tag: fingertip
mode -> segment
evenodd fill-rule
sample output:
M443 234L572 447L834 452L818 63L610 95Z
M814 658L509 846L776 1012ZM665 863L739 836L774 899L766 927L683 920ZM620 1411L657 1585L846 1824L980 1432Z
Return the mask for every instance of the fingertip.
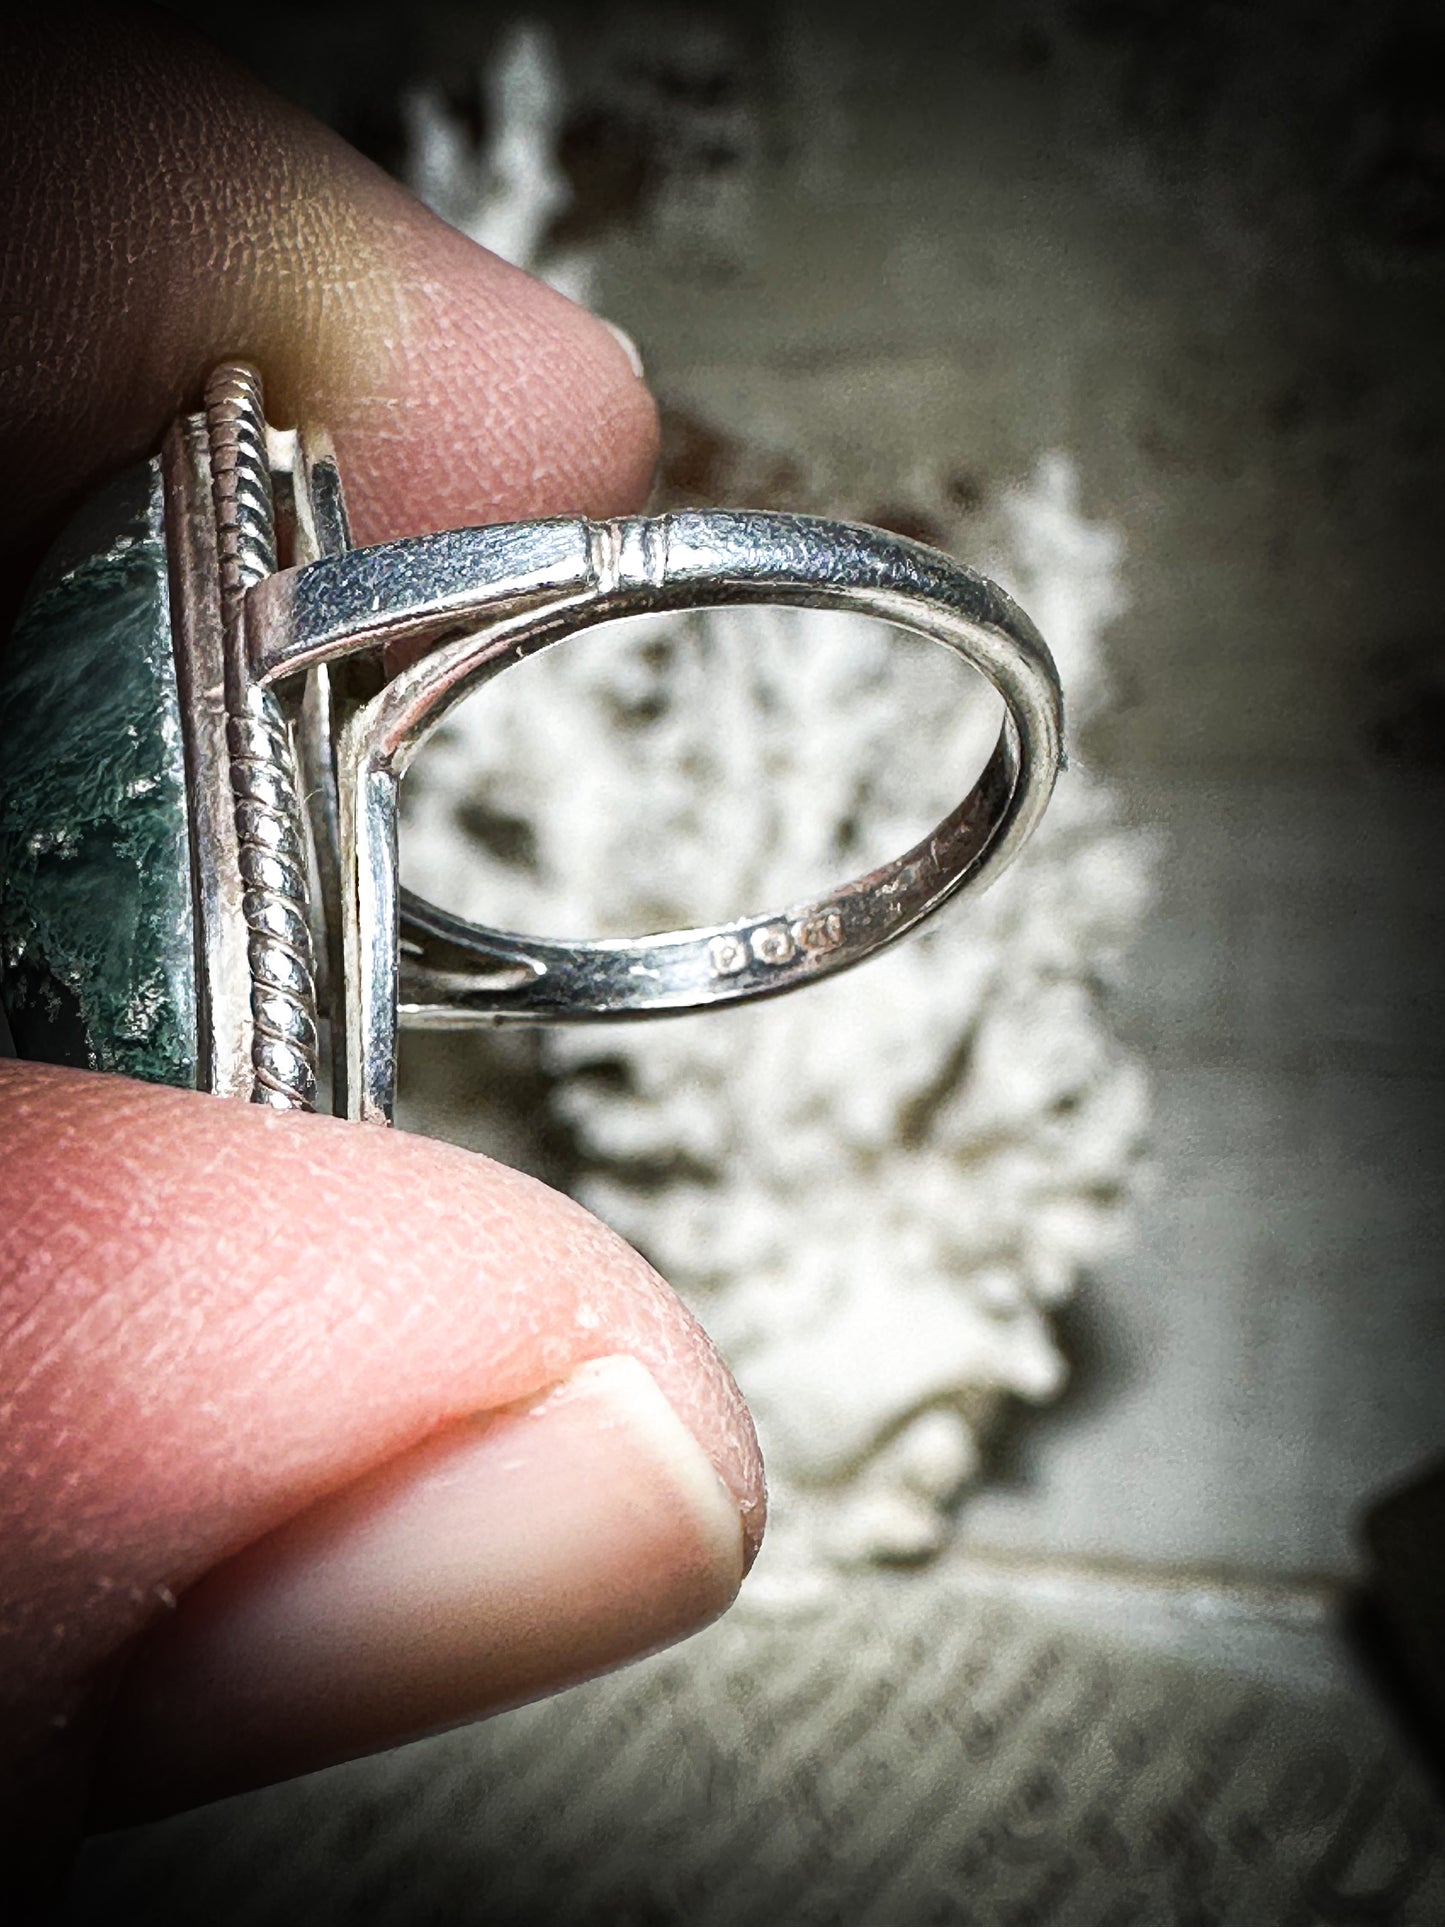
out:
M429 529L569 514L604 517L640 508L650 490L660 436L655 403L624 346L606 323L406 202L404 231L389 229L386 259L389 292L371 286L355 319L352 370L369 367L370 381L349 380L308 404L326 406L346 475L357 539L370 543Z
M0 1177L0 1310L12 1334L0 1379L9 1453L25 1475L0 1492L17 1603L0 1637L0 1662L31 1683L41 1724L66 1683L89 1673L157 1611L158 1587L180 1593L220 1562L456 1424L529 1398L601 1357L637 1360L729 1496L739 1571L757 1550L765 1504L761 1462L747 1409L716 1349L647 1263L581 1207L528 1178L447 1144L84 1073L0 1063L8 1142ZM61 1645L49 1640L56 1598L72 1598Z
M213 1571L156 1622L119 1683L97 1781L92 1817L105 1824L167 1812L481 1717L591 1676L696 1632L732 1603L744 1570L736 1503L643 1364L626 1355L590 1361L541 1397L452 1427L295 1519Z
M327 128L268 91L163 14L100 10L63 17L53 39L36 34L13 48L0 124L0 213L9 212L14 244L0 264L0 295L12 310L9 381L0 386L0 428L12 477L0 552L23 554L85 486L155 448L177 408L196 405L209 367L237 356L259 365L277 424L311 421L331 429L344 459L356 530L364 542L441 527L564 514L614 515L639 507L649 488L657 445L656 409L609 326L453 230Z

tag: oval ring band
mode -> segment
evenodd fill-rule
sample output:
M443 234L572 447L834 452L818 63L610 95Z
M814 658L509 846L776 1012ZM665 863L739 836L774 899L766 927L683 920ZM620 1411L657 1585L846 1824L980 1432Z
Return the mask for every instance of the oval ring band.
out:
M268 429L255 370L229 363L211 378L205 413L176 422L156 467L166 554L192 860L196 1084L290 1109L315 1104L318 1003L330 1020L334 1108L359 1120L390 1121L395 1095L397 1027L598 1020L693 1010L790 990L855 962L911 930L956 892L994 877L1021 847L1045 809L1062 757L1062 702L1053 659L1027 617L998 586L934 550L872 528L772 512L693 511L599 523L577 518L449 531L360 550L351 547L337 462L322 431ZM617 940L548 941L480 927L398 888L398 789L409 762L455 704L504 669L583 629L627 615L743 603L851 610L940 643L982 673L1002 697L1006 715L992 756L970 794L924 839L891 862L815 898L703 928ZM386 652L404 644L405 666L388 675ZM279 523L292 565L277 569ZM319 902L308 904L308 872L319 882Z

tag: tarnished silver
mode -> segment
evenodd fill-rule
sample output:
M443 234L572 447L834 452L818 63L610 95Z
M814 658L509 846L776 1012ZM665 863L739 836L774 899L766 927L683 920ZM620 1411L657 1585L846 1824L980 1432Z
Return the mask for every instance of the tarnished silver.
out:
M1024 842L1046 805L1062 755L1062 701L1052 658L1027 617L998 586L939 553L876 529L791 515L709 510L598 523L576 518L441 533L352 550L339 472L324 434L266 430L256 372L233 364L216 372L205 418L177 423L165 453L197 851L205 1075L214 1089L247 1093L260 1102L307 1107L314 1099L317 998L311 970L314 931L330 1028L335 1109L353 1118L389 1122L395 1095L397 1026L597 1020L681 1011L779 993L854 963L913 928L955 892L997 874ZM983 673L1004 698L1006 717L988 765L967 798L913 849L825 895L719 925L621 940L546 941L472 925L398 888L397 789L409 762L454 705L507 667L580 630L620 616L725 603L816 605L862 613L941 643ZM292 565L276 568L273 489L291 539ZM385 651L401 644L431 646L388 677ZM197 504L203 485L213 497L211 530ZM318 883L308 912L307 869ZM227 823L221 783L234 799Z

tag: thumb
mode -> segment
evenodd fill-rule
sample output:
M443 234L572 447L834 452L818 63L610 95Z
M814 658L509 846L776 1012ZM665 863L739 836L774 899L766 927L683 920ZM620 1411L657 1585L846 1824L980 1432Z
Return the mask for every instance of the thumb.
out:
M0 1534L7 1548L0 1653L13 1763L32 1775L37 1758L87 1719L102 1737L98 1812L113 1819L186 1805L491 1712L653 1649L711 1619L729 1603L757 1546L764 1500L751 1422L725 1368L687 1312L638 1256L573 1203L472 1153L404 1136L80 1073L14 1064L0 1068L8 1150L0 1174L0 1316L9 1335L1 1365ZM104 1713L95 1698L116 1658L142 1632L141 1646Z
M522 1178L448 1147L83 1075L0 1065L9 1139L0 1174L0 1472L0 1754L26 1846L99 1760L98 1811L116 1816L184 1804L508 1704L680 1635L730 1599L762 1527L762 1479L750 1424L725 1368L650 1268L574 1206ZM334 431L361 540L474 520L627 509L644 493L655 446L655 413L625 354L603 326L444 227L334 137L239 74L157 12L59 9L0 27L0 310L0 582L9 594L25 558L92 481L150 450L218 358L238 354L263 367L272 419L317 418Z

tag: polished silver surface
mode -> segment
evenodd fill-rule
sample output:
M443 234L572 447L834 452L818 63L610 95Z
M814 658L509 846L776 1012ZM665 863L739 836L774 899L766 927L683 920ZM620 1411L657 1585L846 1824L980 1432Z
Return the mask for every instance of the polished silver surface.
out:
M234 795L231 786L225 654L220 598L220 573L208 440L203 416L180 417L169 431L161 455L172 600L172 619L189 804L197 953L198 1083L216 1095L249 1098L253 1087L251 983Z
M346 1071L351 1116L386 1120L394 1104L396 1020L438 1027L487 1021L575 1021L663 1014L778 993L854 963L910 930L960 888L999 870L1022 844L1048 800L1061 754L1062 707L1052 659L1027 618L997 586L936 552L876 530L792 515L715 511L602 523L579 520L457 531L350 553L266 578L247 597L247 640L252 673L270 681L344 657L348 649L427 641L434 646L348 715L336 748L340 836L349 882L342 901ZM619 616L727 602L816 605L870 615L943 644L982 672L1003 696L1008 716L987 767L971 793L931 834L894 861L819 896L704 928L612 941L546 941L481 928L397 892L397 786L410 761L453 705L507 667L577 631Z
M318 664L306 674L296 720L297 751L310 829L313 877L312 924L319 1008L329 1013L333 1106L346 1115L345 1000L342 996L342 865L335 751L338 699L342 691L356 686L364 666L355 654L349 663ZM352 542L339 468L330 438L323 429L309 427L293 432L285 449L294 519L292 547L296 565L347 552ZM378 661L372 680L380 680L381 668Z
M1027 617L997 585L939 553L880 530L795 515L705 510L596 523L577 518L442 533L352 550L339 469L322 430L268 431L255 371L228 364L208 388L207 417L177 424L166 457L192 768L200 795L197 842L208 1087L293 1109L314 1103L318 1008L311 957L318 953L331 1035L334 1109L352 1118L389 1123L394 1105L398 1027L636 1018L776 995L853 964L914 928L952 895L996 875L1022 845L1046 805L1062 756L1062 701L1052 659ZM545 940L471 924L398 888L398 786L410 762L453 706L505 669L578 632L617 617L726 603L824 607L866 615L941 644L981 672L1004 699L1004 726L971 793L923 839L890 862L819 895L719 924L615 940ZM279 570L273 492L284 518L291 565ZM401 643L412 660L387 677L385 652ZM307 869L318 886L308 911Z

